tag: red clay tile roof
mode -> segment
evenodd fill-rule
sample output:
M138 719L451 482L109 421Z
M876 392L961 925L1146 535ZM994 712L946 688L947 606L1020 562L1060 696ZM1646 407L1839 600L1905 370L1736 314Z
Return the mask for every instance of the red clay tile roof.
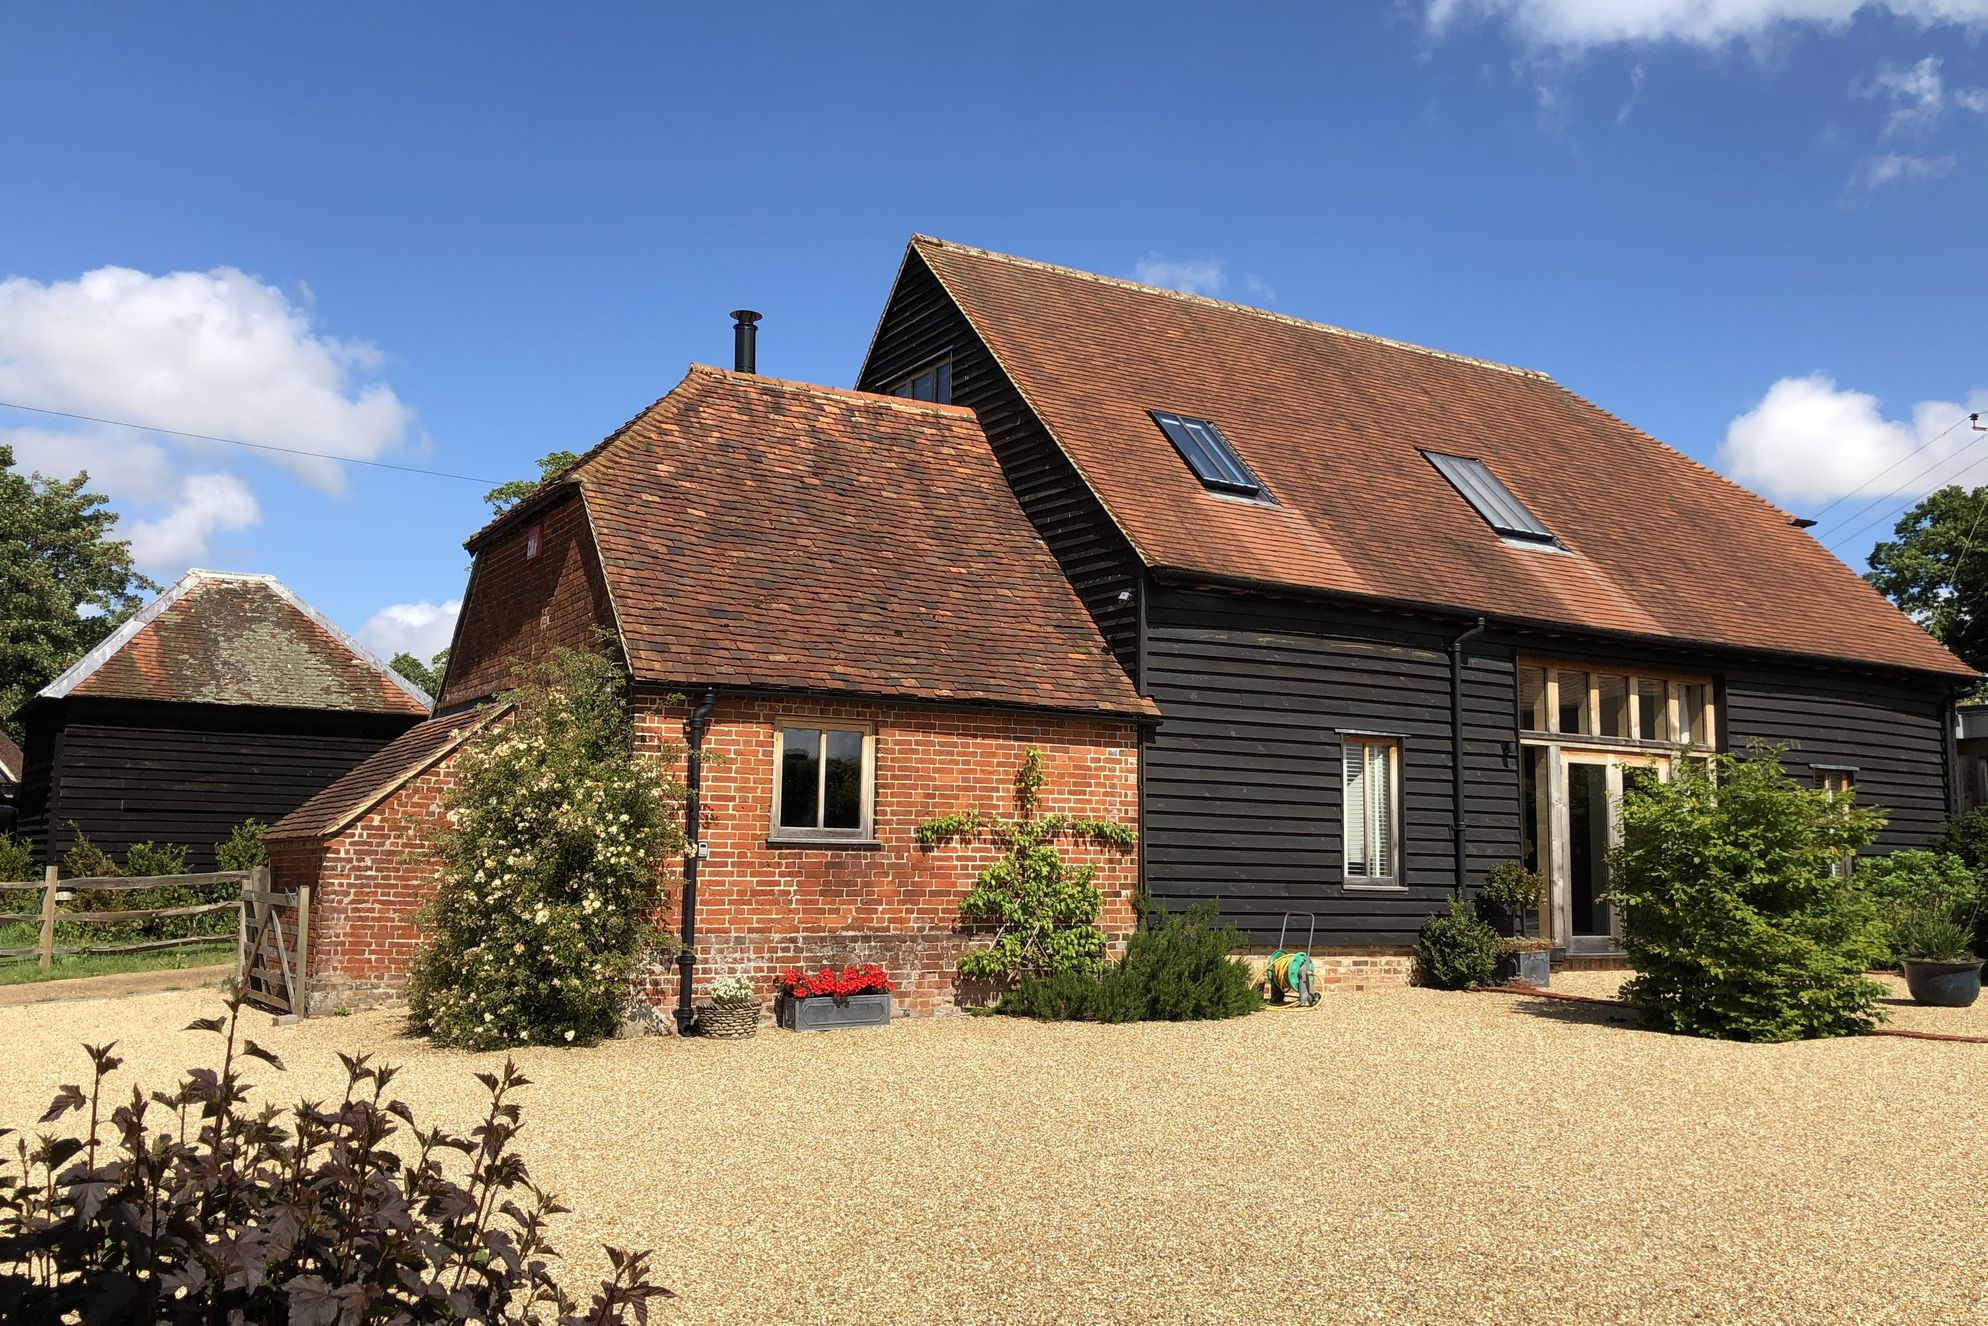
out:
M1019 506L971 411L693 366L679 386L584 457L568 474L582 489L632 672L639 680L1004 704L1128 715L1157 713L1136 692Z
M23 770L23 754L19 746L10 739L4 732L0 732L0 783L17 783L21 781Z
M435 765L473 733L508 710L509 705L494 705L468 709L428 720L409 729L274 824L264 833L268 840L328 837L342 830L416 776Z
M1968 676L1971 671L1806 534L1789 526L1787 513L1574 395L1545 375L921 237L911 242L1149 566L1543 623ZM1509 546L1489 528L1418 450L1480 458L1565 544L1565 553ZM1154 408L1214 421L1278 502L1272 507L1206 492L1146 412Z
M192 570L37 695L43 700L73 696L427 715L429 700L270 576Z

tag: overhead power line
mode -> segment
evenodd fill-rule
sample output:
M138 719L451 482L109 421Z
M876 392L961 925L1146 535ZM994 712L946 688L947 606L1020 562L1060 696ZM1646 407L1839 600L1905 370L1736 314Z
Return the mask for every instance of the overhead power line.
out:
M374 460L358 458L166 428L145 424L49 409L0 400L0 407L43 415L102 424L295 456L320 459L399 472L495 486L503 481Z
M1812 515L1819 523L1824 514L1915 457L1975 416L1970 414L1961 417L1947 428L1923 442L1911 452L1891 463L1859 484L1828 503Z
M1937 459L1888 492L1863 505L1839 520L1845 522L1856 520L1872 511L1886 506L1923 478L1954 460L1956 456L1945 456ZM1957 421L1954 428L1978 416L1970 414ZM1947 477L1948 483L1958 476L1958 472Z
M1886 510L1874 518L1845 532L1832 536L1828 545L1832 551L1837 551L1852 538L1885 522L1896 517L1897 512ZM1988 454L1984 454L1969 465L1949 476L1947 482L1952 483L1988 463Z

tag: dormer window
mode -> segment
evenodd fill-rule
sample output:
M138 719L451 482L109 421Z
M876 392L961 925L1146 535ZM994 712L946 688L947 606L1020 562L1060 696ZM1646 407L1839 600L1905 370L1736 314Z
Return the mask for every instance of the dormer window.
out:
M1492 529L1506 539L1547 546L1557 546L1557 539L1496 476L1478 459L1425 451L1421 452Z
M952 400L952 370L949 358L932 364L905 378L890 388L887 394L913 400L950 404Z
M1264 486L1243 462L1216 426L1205 420L1154 410L1149 413L1203 485L1213 491L1248 497L1265 497Z

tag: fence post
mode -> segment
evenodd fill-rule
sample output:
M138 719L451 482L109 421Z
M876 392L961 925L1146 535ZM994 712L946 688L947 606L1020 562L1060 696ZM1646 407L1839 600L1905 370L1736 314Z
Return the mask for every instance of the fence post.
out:
M308 1016L310 976L309 926L312 891L309 883L299 885L297 896L297 936L296 940L297 986L293 1011L299 1017Z
M52 963L57 886L59 874L58 867L51 864L45 868L44 886L41 905L38 965L39 972L48 973Z
M248 974L248 925L252 894L255 888L255 877L252 872L249 878L244 880L241 887L242 898L238 914L238 931L236 983L245 990Z

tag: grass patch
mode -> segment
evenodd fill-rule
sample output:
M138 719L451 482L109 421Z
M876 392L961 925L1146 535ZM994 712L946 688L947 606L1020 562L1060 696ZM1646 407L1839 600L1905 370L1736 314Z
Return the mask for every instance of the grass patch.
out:
M35 957L0 959L0 986L157 970L179 970L235 961L236 943L232 933L209 944L192 945L182 948L136 953L90 953L54 956L47 974L40 971ZM25 923L0 924L0 948L29 948L38 942L39 926ZM56 945L84 943L80 937L62 933L73 927L58 927Z

